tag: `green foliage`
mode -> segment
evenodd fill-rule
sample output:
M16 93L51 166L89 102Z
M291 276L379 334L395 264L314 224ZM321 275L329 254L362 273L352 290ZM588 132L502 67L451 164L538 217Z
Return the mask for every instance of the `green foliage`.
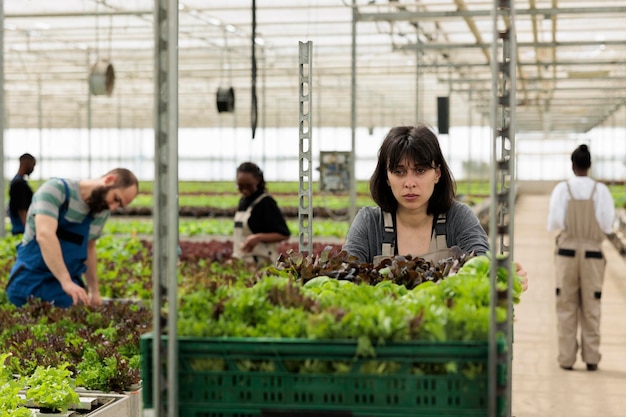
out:
M447 268L425 268L415 260L398 258L384 266L384 272L354 264L335 254L323 252L315 263L300 254L293 254L293 265L253 271L236 262L222 260L224 245L223 241L210 253L182 251L179 267L179 333L187 336L271 337L321 339L353 339L358 341L358 355L370 357L378 344L414 340L444 341L449 340L486 340L488 333L490 287L485 275L490 264L479 257L471 258L455 275L439 280L453 271ZM136 231L125 236L105 236L98 241L101 292L103 297L142 300L146 303L113 302L96 309L83 306L59 309L43 302L33 302L19 309L0 300L0 346L20 354L6 359L6 366L12 374L32 375L38 367L53 368L68 362L67 370L74 374L82 387L106 391L122 391L139 382L139 335L151 330L152 248L150 241L136 239ZM15 251L15 239L0 240L0 272L0 288L4 288ZM344 372L350 364L301 363L303 373L326 368L328 372ZM371 362L366 368L370 372L391 372L394 365ZM267 363L241 362L238 366L262 369L273 366ZM498 308L499 321L506 317L505 309ZM459 368L455 371L471 374L475 370ZM332 269L319 270L323 264L332 265ZM436 372L449 372L445 364ZM498 279L502 283L507 278L499 272ZM232 227L232 219L221 222ZM521 290L516 286L514 294L518 297ZM141 223L125 222L134 227Z
M10 272L15 260L16 252L16 246L19 242L19 237L9 235L3 239L0 239L0 302L7 301L5 290Z
M195 236L208 236L212 235L225 236L232 236L234 227L233 220L229 218L189 219L181 218L179 221L179 235L188 237ZM153 228L154 224L152 219L136 220L130 221L119 219L114 217L109 220L105 226L105 236L100 239L104 239L109 235L119 235L138 236L136 235L151 236L153 233ZM313 235L319 237L345 237L349 226L347 222L328 220L317 220L312 223ZM287 225L292 235L295 236L299 233L299 223L295 220L287 220ZM117 238L120 236L113 236Z
M251 286L233 280L229 285L207 289L197 288L195 292L182 299L179 308L178 331L181 336L214 337L266 337L320 339L357 339L361 356L371 354L373 345L413 340L445 341L452 340L464 341L487 340L489 333L490 307L490 262L488 256L471 258L456 273L436 282L426 281L409 289L388 279L371 277L377 272L369 270L365 278L360 278L359 267L344 263L344 269L353 271L350 279L337 279L322 275L314 276L321 270L308 270L305 266L305 258L294 255L290 267L283 276L277 268L266 269L263 278ZM397 262L392 260L393 274L400 283L406 276L398 272L409 264L407 258ZM497 320L506 319L506 310L499 306L497 310ZM336 273L324 268L333 264L330 258L327 265L315 264L325 272ZM303 273L310 274L305 281Z
M97 308L80 305L64 309L39 301L32 301L18 309L10 305L0 305L0 346L4 346L15 353L4 362L10 373L28 376L34 373L37 367L57 367L67 363L67 370L81 378L81 384L84 388L120 392L126 390L140 381L139 361L139 336L152 328L151 311L148 307L126 303L107 303ZM45 337L37 337L45 332ZM98 372L98 378L93 377Z
M31 411L25 407L25 401L19 396L19 392L24 388L24 381L22 377L14 378L9 368L5 364L11 356L10 352L5 354L0 354L0 416L23 417L32 417Z
M144 242L129 236L116 236L106 235L97 241L98 255L98 273L100 284L100 292L102 297L118 299L131 297L145 299L151 299L152 257Z
M109 388L109 381L114 378L118 370L116 358L112 357L100 358L94 347L90 347L85 350L83 360L78 366L77 385L86 386L96 390L107 391Z
M75 380L71 377L71 373L67 368L69 364L64 363L56 367L46 367L38 366L32 375L26 378L25 384L29 387L26 391L26 399L33 401L36 406L53 410L60 412L66 412L70 405L79 403L80 399L75 390Z
M25 401L18 395L22 387L17 383L7 382L0 385L0 415L14 417L32 417L33 415L31 410L25 407Z
M197 194L208 193L220 194L229 193L238 193L235 182L235 173L233 173L233 181L179 181L178 186L179 194L193 193ZM268 188L271 193L287 193L298 194L299 184L297 181L282 181L280 182L272 182L268 184ZM153 194L153 181L141 181L139 187L140 193ZM357 181L357 192L362 193L369 193L369 181ZM316 193L320 191L319 186L319 182L312 183L312 192Z
M608 187L614 200L615 206L618 208L626 208L626 187L623 183L621 184L607 184Z
M7 366L6 368L5 362L10 355L12 354L8 353L3 353L5 354L0 354L0 384L13 380L13 377L11 372Z

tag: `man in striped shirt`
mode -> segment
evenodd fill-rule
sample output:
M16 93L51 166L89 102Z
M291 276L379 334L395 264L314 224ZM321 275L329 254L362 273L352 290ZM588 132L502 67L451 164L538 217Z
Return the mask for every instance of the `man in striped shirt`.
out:
M32 297L52 302L57 306L66 307L80 303L91 305L101 305L97 273L96 241L100 236L111 211L131 203L138 193L138 180L132 172L124 168L115 168L99 178L80 180L53 178L42 184L34 195L27 216L26 228L22 240L18 246L16 262L12 269L7 287L7 295L13 304L20 306Z

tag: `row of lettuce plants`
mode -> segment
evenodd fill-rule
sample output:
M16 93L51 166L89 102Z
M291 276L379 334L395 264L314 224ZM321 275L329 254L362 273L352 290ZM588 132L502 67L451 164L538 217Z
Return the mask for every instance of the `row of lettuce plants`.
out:
M253 270L231 259L227 242L183 242L178 270L179 333L183 336L222 337L269 337L323 339L356 339L363 354L376 344L410 340L485 340L487 336L489 288L489 258L461 254L442 264L434 265L419 259L397 257L377 267L356 262L337 246L315 247L314 253L306 256L286 246L277 265L260 270ZM5 291L0 290L0 344L5 350L0 353L15 353L4 362L10 373L28 377L39 367L64 367L74 376L79 387L101 391L124 391L140 383L140 335L151 331L152 267L152 245L149 241L117 236L99 240L99 271L101 294L108 300L100 307L74 306L65 310L34 300L19 309L7 302ZM0 241L0 286L4 290L15 254L16 239L10 237ZM516 301L520 299L521 285L517 276L514 281ZM507 279L500 276L500 286ZM500 319L505 309L498 309Z

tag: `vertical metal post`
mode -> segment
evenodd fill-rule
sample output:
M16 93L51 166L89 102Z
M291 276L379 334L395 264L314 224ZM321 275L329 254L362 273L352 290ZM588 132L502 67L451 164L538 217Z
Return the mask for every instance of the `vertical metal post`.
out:
M473 114L472 105L472 92L471 88L469 92L468 107L468 160L467 164L468 168L466 182L466 195L469 197L471 193L471 182L472 174L471 172L473 168L472 165L472 155L473 129L473 123L472 112Z
M491 308L489 354L489 416L511 416L512 369L512 340L513 336L512 321L513 308L512 291L515 269L513 263L513 221L515 198L515 145L516 38L513 0L494 0L492 13L493 21L493 39L491 55L492 85L491 110L490 114L492 134L490 182L490 194L491 200L489 230L492 256L491 281ZM497 272L502 267L508 271L506 298L502 300L498 295L496 286ZM506 308L506 321L496 322L496 308Z
M123 144L124 136L124 132L122 124L122 94L117 95L118 100L117 109L117 118L118 140L118 165L123 167L123 154L122 149L124 148Z
M155 36L155 106L154 113L155 151L155 171L153 216L154 220L153 249L153 365L154 384L153 392L155 416L178 417L178 366L177 319L178 199L178 51L178 0L155 0L154 32ZM167 305L167 343L163 336L161 309L165 301ZM163 369L168 370L164 376Z
M87 165L88 169L87 173L87 177L90 178L92 177L92 152L91 148L92 142L92 108L90 79L91 78L87 77ZM89 69L90 63L90 54L87 50L86 59L87 63L86 68Z
M355 150L356 144L356 35L358 16L358 11L356 3L356 0L352 0L352 12L351 67L351 146L349 166L350 183L348 217L350 222L353 220L356 214L356 187L355 164L356 154Z
M4 53L1 51L4 51L4 2L0 1L0 21L2 25L2 30L0 30L0 171L3 175L0 175L0 190L3 190L0 194L0 207L6 207L5 199L6 191L4 168L4 162L5 158L4 151L4 133L6 126L5 110L4 101L5 100L4 93ZM6 235L4 221L4 219L0 228L0 238L4 238Z
M415 50L415 113L415 119L414 123L416 124L422 121L421 116L420 89L420 82L421 60L422 51L418 44L420 43L418 29L416 26L416 38L418 46Z
M266 71L266 53L264 48L262 48L263 53L261 61L262 73L262 102L261 117L262 139L262 165L265 169L267 168L266 153Z
M43 154L43 114L42 103L43 101L41 76L38 79L38 128L39 150L39 155L37 155L37 162L39 162L41 166L45 166L45 162L44 164L41 163ZM44 178L41 172L41 169L39 169L40 174L39 177Z
M312 58L313 54L312 41L305 43L299 41L299 206L298 210L299 222L299 251L312 255L312 222L313 218L312 203L312 149L311 144L312 132Z

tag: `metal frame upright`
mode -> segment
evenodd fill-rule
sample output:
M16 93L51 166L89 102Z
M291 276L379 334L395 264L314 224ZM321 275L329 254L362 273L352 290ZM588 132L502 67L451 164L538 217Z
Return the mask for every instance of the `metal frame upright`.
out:
M312 148L311 143L312 137L311 133L312 125L312 54L312 41L304 43L299 41L299 165L299 206L298 210L299 226L299 251L312 255L312 222L313 218L312 201Z
M153 370L154 379L153 392L155 417L178 417L178 359L177 314L178 208L178 17L178 0L155 0L154 32L155 38L155 94L154 123L155 145L155 172L153 217L154 221L153 246ZM169 312L163 323L162 308L166 300ZM164 363L167 370L166 376L162 372ZM167 343L161 337L167 333ZM167 397L167 406L163 400Z
M512 344L513 334L512 321L513 311L512 286L515 270L512 260L514 234L513 221L515 198L515 128L516 78L516 41L514 0L494 0L492 13L493 23L493 38L491 50L492 90L490 116L492 136L491 146L490 195L491 199L489 229L490 245L492 253L491 284L491 311L489 349L489 416L511 416L512 390ZM497 271L502 268L507 269L509 279L507 284L506 297L501 297L497 289ZM496 307L506 308L506 320L498 323Z
M0 168L0 172L4 172L4 133L6 128L6 124L4 100L4 53L0 53ZM5 180L4 175L0 175L0 195L0 207L6 207L5 196ZM4 29L4 27L4 3L0 1L0 20ZM4 51L4 30L0 31L0 51ZM4 238L6 235L5 226L0 229L0 238Z

